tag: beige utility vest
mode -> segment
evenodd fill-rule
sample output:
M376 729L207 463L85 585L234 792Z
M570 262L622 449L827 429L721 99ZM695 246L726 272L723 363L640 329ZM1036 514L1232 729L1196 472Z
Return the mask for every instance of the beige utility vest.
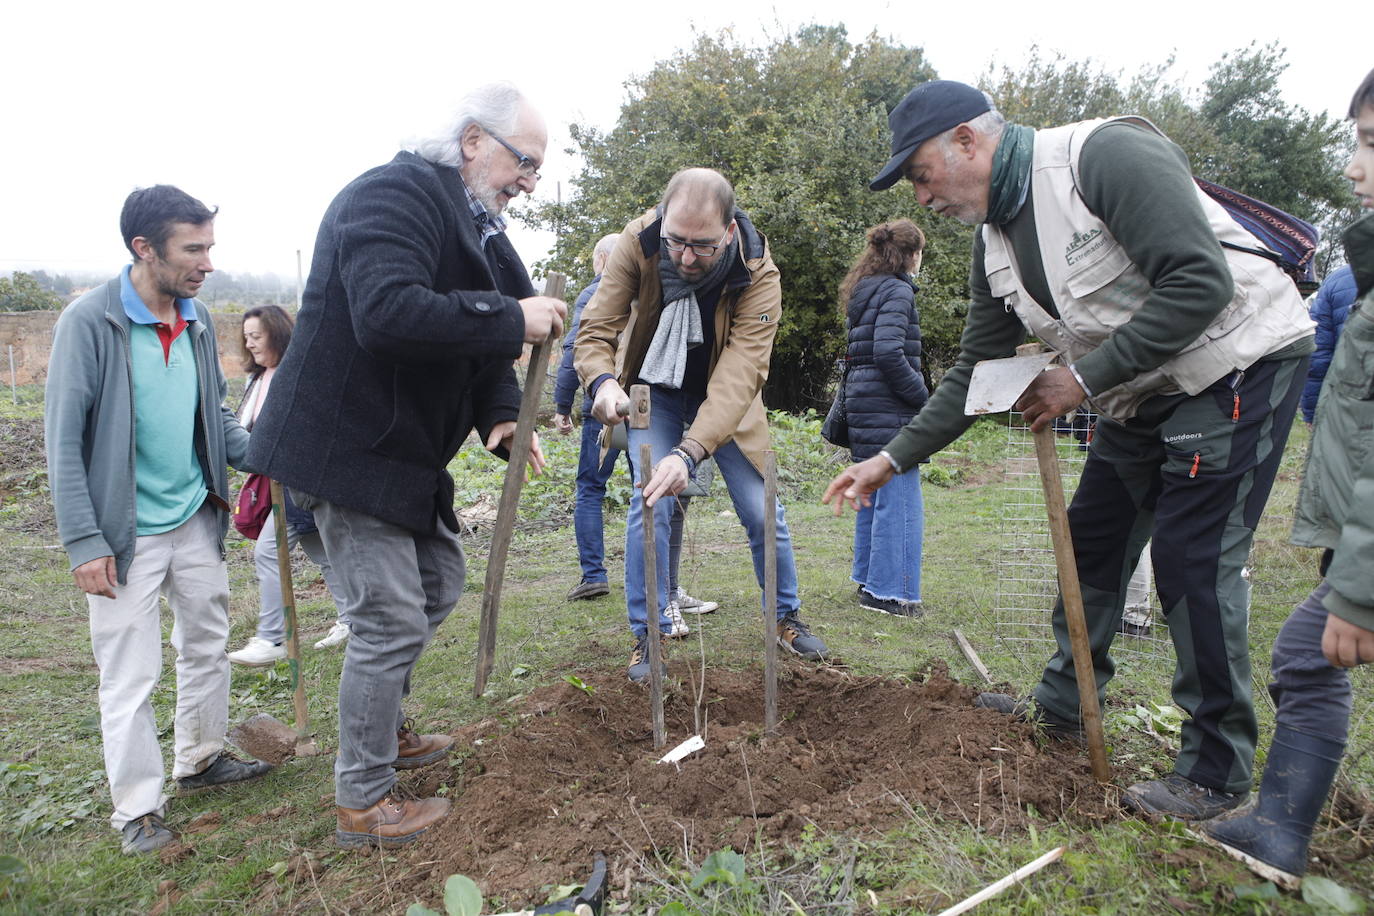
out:
M1129 122L1163 134L1144 118L1124 117L1092 120L1036 131L1031 176L1035 223L1046 279L1060 316L1056 319L1043 309L1026 290L1004 232L994 224L984 224L985 269L991 293L1013 310L1032 334L1058 352L1067 364L1089 353L1130 320L1151 294L1151 286L1099 217L1089 210L1078 189L1079 158L1083 144L1095 128L1111 120ZM1146 398L1160 394L1197 394L1216 381L1311 333L1313 326L1295 285L1279 267L1263 257L1223 248L1234 282L1234 294L1203 334L1162 365L1091 398L1097 410L1120 421L1130 418ZM1199 188L1198 199L1218 240L1252 248L1263 245Z

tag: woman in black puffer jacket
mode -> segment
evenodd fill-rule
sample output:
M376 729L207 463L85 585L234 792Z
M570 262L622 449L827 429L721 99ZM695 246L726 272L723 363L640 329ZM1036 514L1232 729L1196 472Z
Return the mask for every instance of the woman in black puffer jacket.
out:
M912 221L904 219L878 225L868 231L867 245L840 286L840 300L846 307L848 337L845 397L852 459L859 462L878 453L925 405L929 395L921 371L921 342L913 276L918 271L925 239L920 229ZM856 516L852 578L859 586L859 604L868 609L903 616L921 616L920 577L923 528L923 509L919 466L896 478L873 494L871 506L861 507Z

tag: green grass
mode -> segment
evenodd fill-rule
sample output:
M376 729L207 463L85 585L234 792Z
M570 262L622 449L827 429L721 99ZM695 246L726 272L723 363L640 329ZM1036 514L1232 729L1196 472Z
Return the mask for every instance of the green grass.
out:
M195 854L175 861L121 856L110 828L84 601L75 591L51 526L40 446L41 391L22 388L19 406L0 398L0 454L0 596L0 797L8 815L0 828L0 913L147 913L174 887L170 913L384 910L399 913L420 897L433 902L440 888L401 886L410 853L364 856L332 849L331 758L296 760L259 784L174 803L170 821L180 828L201 812L218 812L224 825L195 839ZM1260 882L1243 869L1197 846L1184 832L1127 818L1091 830L1038 819L1032 833L994 836L914 808L906 825L886 835L809 833L791 848L764 847L743 859L743 882L692 883L703 863L677 854L645 862L623 913L643 913L677 900L688 913L912 913L947 907L1059 844L1070 847L1065 859L977 910L984 913L1318 912L1297 896L1246 900ZM1050 648L1001 641L994 613L1001 492L994 482L1006 434L990 419L925 468L927 518L924 580L925 618L880 620L855 608L849 574L852 515L836 519L818 498L846 457L819 441L816 416L773 418L780 483L797 556L805 618L856 673L908 674L939 658L966 684L978 678L950 639L956 625L972 640L996 679L1022 691L1033 683ZM549 433L543 439L551 470L526 488L504 587L496 665L487 697L472 698L472 662L490 531L467 536L468 592L418 664L409 711L429 730L446 730L512 709L508 702L583 666L623 667L629 648L619 585L628 484L620 470L608 504L606 541L614 591L607 600L567 603L564 596L578 576L570 523L577 439ZM706 631L705 646L714 663L742 666L755 662L757 633L758 593L744 539L719 480L712 495L692 502L681 577L690 592L722 603ZM1306 433L1298 426L1257 545L1253 577L1253 650L1257 686L1265 682L1269 645L1288 611L1313 584L1315 555L1284 543ZM1167 756L1130 714L1136 704L1167 703L1169 665L1156 659L1127 657L1111 693L1107 723L1111 760L1126 773L1154 774L1168 767ZM313 567L297 562L309 715L322 746L336 743L335 692L343 654L307 648L330 623L334 611ZM270 671L234 669L231 719L266 710L288 721L292 708L286 682ZM1368 796L1374 788L1374 718L1369 671L1357 671L1355 727L1346 778ZM230 535L232 646L242 644L255 627L256 595L249 544ZM471 446L454 461L459 507L499 493L504 466ZM175 695L169 674L153 697L167 748ZM1374 888L1374 863L1368 856L1341 873L1347 888ZM1261 699L1262 742L1272 726L1272 712Z

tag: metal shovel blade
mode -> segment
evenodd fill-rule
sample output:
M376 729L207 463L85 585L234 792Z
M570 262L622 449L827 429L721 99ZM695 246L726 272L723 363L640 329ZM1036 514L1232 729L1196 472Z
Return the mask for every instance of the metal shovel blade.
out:
M1030 355L980 361L975 364L968 388L964 413L971 416L992 413L999 413L1009 410L1038 374L1044 370L1057 356L1053 351Z

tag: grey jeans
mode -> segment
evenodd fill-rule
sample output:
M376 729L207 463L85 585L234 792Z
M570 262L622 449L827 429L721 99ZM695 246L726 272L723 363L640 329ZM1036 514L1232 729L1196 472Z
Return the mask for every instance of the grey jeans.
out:
M339 749L335 767L336 804L357 810L373 805L390 792L397 778L392 765L398 752L397 731L404 719L401 702L409 693L411 672L425 645L459 600L465 581L465 558L457 535L438 523L432 533L420 534L363 513L291 489L291 496L298 506L313 512L329 559L341 581L345 612L352 628L339 685Z
M1271 665L1272 680L1268 689L1276 705L1276 724L1341 743L1346 743L1352 704L1352 691L1347 670L1330 664L1323 655L1321 645L1328 614L1322 602L1330 587L1324 579L1306 599L1294 609L1280 631L1272 650Z

